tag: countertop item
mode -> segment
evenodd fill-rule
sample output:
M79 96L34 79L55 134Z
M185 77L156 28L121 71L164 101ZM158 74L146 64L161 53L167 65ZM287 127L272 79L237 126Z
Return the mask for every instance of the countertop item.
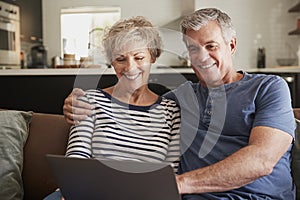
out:
M27 67L32 68L47 68L47 51L44 45L43 44L39 44L37 45L32 47L31 50L31 64Z
M6 69L0 70L0 76L5 76L5 75L9 76L14 75L14 76L35 75L93 75L98 74L111 75L115 74L114 68L102 67L98 68L57 68L35 69ZM300 73L300 66L288 66L284 67L280 67L268 68L254 68L244 69L236 68L236 70L241 70L252 73L258 72L256 73ZM180 67L174 68L168 67L158 68L154 67L150 70L152 74L174 74L179 73L189 74L194 73L193 68L178 68Z
M297 59L295 58L280 58L276 59L276 62L281 66L292 66L296 63Z

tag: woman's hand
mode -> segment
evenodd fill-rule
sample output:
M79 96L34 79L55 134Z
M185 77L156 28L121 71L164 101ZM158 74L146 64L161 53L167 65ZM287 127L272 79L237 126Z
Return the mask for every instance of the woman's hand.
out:
M87 116L92 114L92 109L93 109L90 104L78 100L78 98L85 95L85 93L82 89L76 88L74 88L67 98L66 98L64 102L63 111L65 118L68 123L73 125L77 122L81 120L84 120Z

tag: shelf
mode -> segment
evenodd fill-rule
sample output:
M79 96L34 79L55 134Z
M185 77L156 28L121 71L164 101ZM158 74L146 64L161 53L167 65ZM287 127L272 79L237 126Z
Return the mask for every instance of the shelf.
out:
M300 29L295 29L297 30L294 30L288 33L290 35L300 35Z
M300 2L288 10L288 12L300 12Z

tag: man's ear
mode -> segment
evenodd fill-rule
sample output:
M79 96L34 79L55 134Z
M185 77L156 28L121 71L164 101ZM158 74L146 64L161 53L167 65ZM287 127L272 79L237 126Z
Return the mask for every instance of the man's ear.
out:
M151 62L152 64L156 62L156 58L153 58L153 56L151 56Z
M236 51L236 38L232 38L230 42L231 54L234 55Z

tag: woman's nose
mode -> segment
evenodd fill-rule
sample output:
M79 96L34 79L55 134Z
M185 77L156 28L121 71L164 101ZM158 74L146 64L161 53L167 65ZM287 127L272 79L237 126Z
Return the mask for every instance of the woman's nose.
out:
M137 66L137 64L134 59L130 58L129 60L128 58L125 69L126 71L130 71L136 68Z

